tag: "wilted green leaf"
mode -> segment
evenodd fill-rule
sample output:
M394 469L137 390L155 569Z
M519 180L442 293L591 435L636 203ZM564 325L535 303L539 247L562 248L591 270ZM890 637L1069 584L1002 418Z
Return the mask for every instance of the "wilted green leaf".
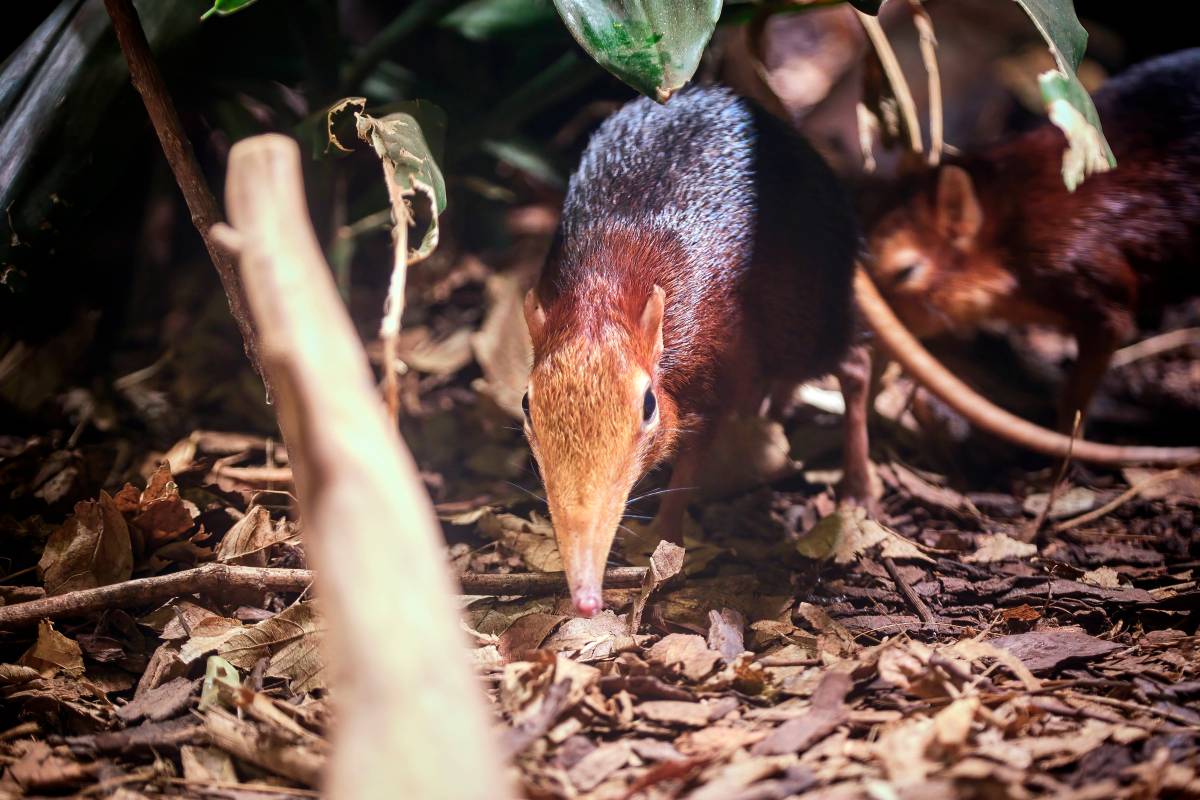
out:
M215 14L223 16L234 13L247 7L258 0L214 0L213 6L201 16L202 20L206 19Z
M1087 175L1108 170L1116 165L1116 160L1104 137L1094 104L1075 73L1086 49L1087 34L1077 19L1071 0L1015 0L1027 13L1047 43L1058 67L1039 76L1039 86L1051 121L1063 131L1069 142L1063 157L1063 179L1069 190L1073 190Z
M640 92L663 103L693 76L705 47L713 32L722 7L721 0L554 0L556 8L574 38L599 64Z
M327 113L327 127L330 144L347 152L350 148L335 131L338 118L348 111L353 111L358 138L372 146L382 163L393 208L393 218L399 225L402 218L424 226L424 233L419 237L417 246L409 252L409 264L425 258L436 248L440 233L438 218L446 207L446 191L443 176L435 158L431 141L438 142L445 127L445 114L434 105L419 100L393 106L394 111L379 118L365 113L366 98L354 97L337 102Z

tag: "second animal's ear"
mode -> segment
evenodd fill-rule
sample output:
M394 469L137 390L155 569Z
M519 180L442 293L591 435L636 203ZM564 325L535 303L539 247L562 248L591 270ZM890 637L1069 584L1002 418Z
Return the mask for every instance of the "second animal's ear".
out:
M665 291L656 284L652 289L641 314L640 326L643 337L651 346L651 362L657 362L663 348L663 320L665 300Z
M540 338L546 319L545 311L537 297L535 289L530 289L527 293L524 300L524 315L531 338L535 340Z
M978 233L983 221L982 211L969 174L961 167L949 165L939 170L936 205L936 216L939 228L944 235L953 240L957 246L969 245Z

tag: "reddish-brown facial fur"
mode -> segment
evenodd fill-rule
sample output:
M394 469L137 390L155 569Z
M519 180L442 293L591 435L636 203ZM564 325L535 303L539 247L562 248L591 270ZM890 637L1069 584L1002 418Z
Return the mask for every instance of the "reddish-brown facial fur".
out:
M1176 300L1200 290L1196 266L1200 253L1200 49L1150 61L1109 82L1095 97L1104 128L1118 161L1117 169L1090 177L1072 193L1064 187L1059 171L1065 138L1050 124L911 181L903 200L874 226L870 235L874 278L901 318L919 336L972 329L985 320L1050 324L1076 335L1080 357L1062 399L1059 425L1068 425L1076 409L1083 410L1104 371L1112 350L1135 331L1138 317L1156 313L1165 300Z
M650 468L679 451L672 477L672 494L666 495L655 524L663 536L678 539L687 497L714 421L732 408L753 407L770 381L799 381L831 371L838 363L848 340L851 263L856 245L854 222L836 179L815 153L787 131L722 89L691 89L662 107L645 99L629 104L608 120L595 135L570 185L559 230L543 274L525 304L534 350L525 428L543 477L556 535L577 611L589 616L599 610L602 572L631 488Z

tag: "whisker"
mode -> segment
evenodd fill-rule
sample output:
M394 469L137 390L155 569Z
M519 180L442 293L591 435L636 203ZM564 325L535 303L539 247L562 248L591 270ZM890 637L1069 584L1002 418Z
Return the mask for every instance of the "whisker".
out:
M626 502L627 506L631 504L648 498L675 492L698 490L699 486L692 486L690 487L684 487L666 488L650 491L631 499Z
M543 504L546 504L546 500L542 497L522 486L514 482L508 481L503 481L508 485L524 492Z
M632 519L636 520L645 521L653 519L651 516L644 515L628 514L623 514L621 519Z

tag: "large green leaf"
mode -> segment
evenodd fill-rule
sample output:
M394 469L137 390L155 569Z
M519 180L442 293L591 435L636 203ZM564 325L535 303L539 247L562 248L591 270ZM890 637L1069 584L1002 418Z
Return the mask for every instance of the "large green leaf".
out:
M1116 165L1115 157L1104 137L1094 104L1075 74L1086 49L1087 33L1079 23L1071 0L1015 0L1027 13L1047 43L1058 68L1039 75L1039 85L1051 121L1067 135L1068 145L1063 157L1063 180L1072 191L1087 175L1108 170Z
M574 38L597 62L638 91L661 102L665 101L693 76L705 47L712 34L721 11L721 0L553 0L557 10Z

